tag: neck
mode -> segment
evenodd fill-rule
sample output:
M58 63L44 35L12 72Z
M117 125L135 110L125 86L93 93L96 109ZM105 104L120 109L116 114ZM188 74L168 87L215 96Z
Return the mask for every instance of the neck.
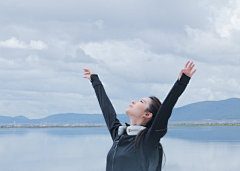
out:
M145 119L141 118L142 119L136 118L130 118L130 124L131 126L136 125L140 125L145 126Z

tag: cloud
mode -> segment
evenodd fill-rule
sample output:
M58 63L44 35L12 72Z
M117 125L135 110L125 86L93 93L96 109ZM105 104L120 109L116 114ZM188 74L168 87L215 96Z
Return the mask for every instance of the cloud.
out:
M214 1L203 1L202 6L209 11L210 15L208 17L208 23L206 23L204 28L194 27L190 23L185 25L184 29L185 33L185 37L178 39L174 45L176 53L180 55L190 56L201 61L221 64L240 65L240 55L239 57L240 50L239 41L240 33L240 29L239 25L240 21L239 19L240 15L240 2L233 0L235 1L222 1L218 3Z
M63 1L59 2L55 0L42 2L23 0L24 6L10 2L1 2L0 11L2 18L0 25L0 65L0 85L2 107L0 112L9 116L24 115L28 117L43 117L55 113L71 112L82 113L101 113L90 83L87 79L83 78L83 68L89 68L99 75L105 86L106 90L118 113L124 113L126 108L132 100L154 95L163 100L176 80L180 70L188 60L194 60L197 70L186 90L177 103L175 107L206 100L221 100L232 97L240 97L240 81L239 74L240 54L239 8L239 2L235 0L230 1L218 0L199 0L195 1L187 0L177 2L159 1L155 0L149 1L129 1L125 0L118 2L106 0L93 2L72 0L67 2Z
M11 48L26 49L30 49L43 50L48 48L48 47L44 42L40 41L38 41L30 40L30 43L28 44L24 43L26 42L20 41L16 38L15 37L11 37L11 39L4 41L0 41L0 47Z
M215 4L210 4L212 5L208 6L212 12L213 15L212 16L210 19L210 20L218 33L222 36L220 37L230 37L232 33L232 31L239 31L240 29L240 2L238 1L228 1L228 2L226 5L219 8L216 8Z
M82 50L84 49L78 48L76 51L76 55L74 56L66 56L65 59L66 62L70 62L75 63L73 62L86 63L97 63L97 60L88 55L86 55L84 51Z
M228 63L234 65L238 65L240 64L239 55L236 55L240 53L240 45L234 42L230 39L224 37L220 37L217 33L210 30L204 30L191 28L190 26L186 26L185 29L187 36L187 38L183 41L185 42L178 42L175 46L178 53L187 55L188 56L192 55L195 58L201 61L219 63L226 64ZM231 58L228 57L231 56Z

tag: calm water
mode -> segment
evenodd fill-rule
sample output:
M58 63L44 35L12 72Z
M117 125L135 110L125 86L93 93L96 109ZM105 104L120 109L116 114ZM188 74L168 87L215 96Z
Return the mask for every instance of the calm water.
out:
M108 131L106 127L98 128L65 128L19 129L0 129L0 170L3 171L75 171L105 171L105 159L108 151L112 144ZM170 127L166 136L161 140L167 159L164 169L164 171L240 171L240 127L233 127Z

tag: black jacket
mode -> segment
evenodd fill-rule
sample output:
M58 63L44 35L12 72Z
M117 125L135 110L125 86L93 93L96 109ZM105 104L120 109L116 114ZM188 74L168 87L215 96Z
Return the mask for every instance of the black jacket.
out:
M134 147L136 135L131 135L123 134L120 138L118 135L118 127L122 125L116 117L116 113L109 99L99 78L95 73L91 75L92 84L99 102L100 106L113 141L113 145L110 150L107 156L107 162L106 171L142 171L141 167L138 161ZM144 149L144 155L147 161L150 158L154 150L158 145L161 138L166 134L168 121L169 117L171 116L172 110L178 99L185 89L189 82L190 78L183 73L181 79L176 81L172 88L159 109L152 125L149 129L144 137L143 143Z

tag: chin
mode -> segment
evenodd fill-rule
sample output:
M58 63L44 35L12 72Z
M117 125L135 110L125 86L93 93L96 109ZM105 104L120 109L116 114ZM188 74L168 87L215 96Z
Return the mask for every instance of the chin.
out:
M128 107L125 111L125 112L129 117L129 112Z

